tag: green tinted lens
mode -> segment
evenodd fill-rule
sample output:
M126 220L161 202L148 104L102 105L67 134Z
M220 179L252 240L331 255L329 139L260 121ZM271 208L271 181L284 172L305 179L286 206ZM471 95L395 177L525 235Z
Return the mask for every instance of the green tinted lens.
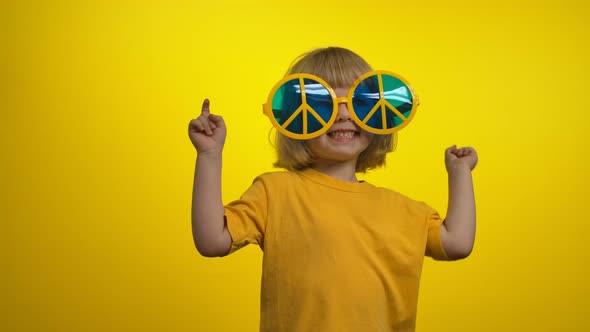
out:
M302 103L301 93L299 87L299 79L294 79L286 82L278 88L273 97L272 102L272 110L275 119L279 125L283 126L300 107Z
M388 124L389 127L395 127L401 125L405 120L409 118L413 107L413 97L410 89L406 84L396 77L389 75L382 75L383 89L383 93L384 99L396 109L391 109L391 119L393 122L393 126Z

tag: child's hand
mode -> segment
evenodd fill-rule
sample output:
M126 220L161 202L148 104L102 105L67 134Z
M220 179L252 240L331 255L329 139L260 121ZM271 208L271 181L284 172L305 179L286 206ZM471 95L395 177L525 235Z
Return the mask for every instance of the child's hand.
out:
M222 117L214 114L210 114L209 105L209 100L205 99L203 103L201 115L197 118L192 120L189 124L189 136L198 153L221 153L226 137L226 128Z
M446 168L449 173L453 171L461 168L466 169L470 171L474 169L478 161L477 153L474 148L470 147L457 148L455 144L445 150L445 162Z

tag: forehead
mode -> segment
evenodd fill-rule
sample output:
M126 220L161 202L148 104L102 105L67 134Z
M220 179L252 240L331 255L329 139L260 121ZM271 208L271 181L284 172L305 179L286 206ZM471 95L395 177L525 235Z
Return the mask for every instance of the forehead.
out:
M359 68L349 67L347 68L341 68L330 70L318 71L314 74L319 77L323 79L334 89L349 89L358 78L363 75L366 71Z
M350 86L345 88L344 87L340 87L334 88L333 89L336 95L336 97L347 97L347 96L349 92Z
M308 73L320 77L325 81L333 88L349 88L355 81L359 77L372 70L369 65L362 61L353 61L350 59L344 59L337 57L318 57L311 59L307 59L296 65L291 71L291 73Z

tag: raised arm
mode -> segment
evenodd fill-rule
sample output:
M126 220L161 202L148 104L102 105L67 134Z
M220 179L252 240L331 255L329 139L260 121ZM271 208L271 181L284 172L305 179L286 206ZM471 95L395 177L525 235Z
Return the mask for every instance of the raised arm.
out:
M475 167L478 161L477 153L472 147L464 147L459 149L455 146L445 149L445 163L448 176L449 193L447 215L445 220L441 226L441 240L444 248L449 258L453 260L465 258L470 255L474 245L476 225L476 215L474 191L471 172Z
M197 151L197 155L194 178L192 201L192 230L194 243L200 254L207 257L222 256L228 254L231 244L231 238L224 221L224 210L221 193L221 181L222 151L226 136L226 128L222 117L210 113L209 106L209 100L205 98L200 116L189 123L189 136Z

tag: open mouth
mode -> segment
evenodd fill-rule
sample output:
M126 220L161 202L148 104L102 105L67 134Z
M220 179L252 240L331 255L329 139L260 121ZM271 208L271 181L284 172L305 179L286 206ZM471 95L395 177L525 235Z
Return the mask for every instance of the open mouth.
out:
M334 130L336 131L332 131L327 134L328 136L334 139L353 139L354 137L359 135L359 132L358 132L354 130Z

